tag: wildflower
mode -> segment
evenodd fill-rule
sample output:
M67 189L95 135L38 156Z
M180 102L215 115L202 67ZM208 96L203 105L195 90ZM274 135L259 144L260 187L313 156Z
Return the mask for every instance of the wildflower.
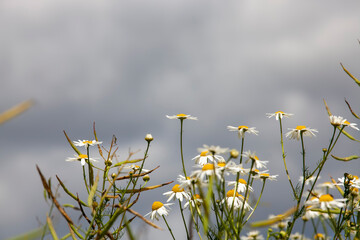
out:
M277 179L278 175L271 175L268 173L263 173L265 172L257 174L252 178L257 179L264 179L262 180L268 179L272 181L277 180L276 177Z
M190 115L184 114L178 114L176 115L171 115L173 116L166 115L167 118L172 119L178 119L182 120L186 119L193 120L198 120L197 117L194 117Z
M330 115L329 118L331 125L336 126L336 127L339 126L343 125L345 123L346 119L342 118L344 117L338 116Z
M146 141L151 142L153 139L152 135L150 134L146 134L145 139Z
M229 173L236 174L242 170L238 169L238 165L236 165L236 163L230 160L231 161L226 162L225 159L221 159L223 160L218 161L217 166L216 166L219 170L223 172L227 175L229 175Z
M247 185L247 184L246 180L245 180L241 178L239 178L238 183L235 181L230 181L228 182L228 186L234 186L235 189L237 183L237 192L245 192L247 187L248 186L248 189L251 191L253 191L253 188L249 185Z
M290 235L290 240L308 240L308 238L307 238L298 232L295 233Z
M130 172L128 173L134 173L140 170L141 166L135 165L136 164L133 164L125 166L122 168L124 169L128 171ZM149 172L150 170L142 168L141 171L144 172Z
M170 208L168 206L172 205L174 203L170 203L164 204L158 201L155 201L152 205L152 211L146 214L145 216L150 215L150 217L152 220L157 219L155 220L159 220L158 217L165 216L169 215L168 214L168 212ZM169 209L167 209L168 207Z
M314 239L317 240L325 240L325 236L321 233L316 233L318 234L314 235Z
M334 199L332 195L328 194L322 194L320 195L314 199L314 198L306 202L305 205L310 206L321 208L322 210L326 210L334 208L341 208L345 206L345 204L344 202L348 199Z
M252 162L253 160L256 168L261 168L266 167L266 163L268 163L268 161L260 161L258 157L255 154L255 152L247 151L242 154L243 157L248 158L246 161L247 164L251 159Z
M227 129L230 131L236 131L238 132L238 136L239 138L243 138L245 134L245 132L251 133L257 135L258 135L258 131L254 129L256 128L254 127L249 128L248 126L240 125L242 126L235 127L231 126L227 126Z
M234 210L243 208L242 207L244 203L245 204L244 207L245 210L252 210L252 209L249 204L245 201L244 202L244 197L237 192L236 192L232 189L227 192L225 199L222 200L221 203L226 203L229 209L230 209L233 207Z
M335 187L335 185L331 182L323 182L325 183L318 184L317 187L328 189L330 189L331 187L331 189Z
M225 153L228 151L228 148L222 148L219 146L215 146L213 145L209 146L205 144L204 143L203 148L199 148L197 149L199 152L208 151L214 155L217 155Z
M290 138L291 139L295 139L299 140L300 139L300 135L303 134L303 136L315 136L314 132L319 132L315 129L312 129L308 128L305 126L300 125L293 129L289 128L290 131L287 133L286 132L286 137Z
M200 205L204 202L203 201L200 196L199 194L195 194L193 197L184 204L184 208L186 208L191 204L192 207L195 207L197 205L199 206Z
M86 149L88 146L99 145L97 144L101 144L103 143L95 140L79 140L77 141L73 141L74 145L77 146L84 146Z
M178 187L180 186L179 184L175 184L172 189L173 190L163 193L163 195L169 195L167 202L171 201L174 197L179 200L181 201L185 198L188 199L191 197L183 190L185 189Z
M240 154L239 151L238 151L235 149L231 149L230 152L230 156L231 158L235 158L236 159L239 155Z
M214 164L208 163L204 165L203 165L201 169L199 170L194 171L191 175L191 177L195 177L201 181L199 182L203 182L206 180L203 178L211 176L215 173L216 177L222 181L221 172L219 168L217 168Z
M276 120L282 119L284 117L289 117L293 115L294 114L288 113L287 113L280 111L278 111L274 113L266 113L266 114L268 118L275 117Z
M274 219L274 218L278 220L281 220L279 221L275 224L269 227L274 228L278 228L282 229L286 227L288 222L289 220L290 222L291 217L286 217L282 214L275 215L271 214L270 216L269 214L269 219Z
M359 131L359 128L356 127L357 124L355 123L351 123L346 120L345 120L343 124L345 126L350 126L350 127Z
M246 240L264 240L264 237L261 235L259 231L251 231L247 233L247 236L242 236L241 239Z
M352 175L352 179L346 180L349 178L341 177L343 178L338 178L338 182L340 182L336 185L343 185L346 183L344 182L345 180L347 184L354 187L359 188L360 188L360 178L356 175Z
M86 159L88 159L88 155L84 154L78 154L80 155L75 155L74 154L75 158L70 158L70 157L65 160L67 161L80 161L82 166L84 166L86 162ZM92 158L89 158L89 160L93 162L97 162L97 160Z
M195 163L203 166L205 164L209 162L209 161L213 162L214 160L215 159L219 161L222 161L223 159L223 157L219 155L213 155L208 151L202 151L201 153L192 159L193 160L195 160Z

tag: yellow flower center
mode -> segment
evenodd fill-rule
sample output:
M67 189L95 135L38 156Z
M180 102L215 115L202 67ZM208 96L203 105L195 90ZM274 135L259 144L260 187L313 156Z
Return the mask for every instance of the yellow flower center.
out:
M81 154L77 157L80 159L86 159L89 157L85 154Z
M244 184L246 185L247 183L245 180L240 178L238 181L239 183Z
M205 157L203 156L207 156L208 152L209 151L204 151L200 153L200 156Z
M254 158L255 160L259 160L259 159L255 154Z
M314 238L316 240L321 240L325 238L323 234L319 233L315 235Z
M82 142L85 144L92 144L92 141L87 140Z
M163 206L163 203L159 202L160 201L155 201L152 205L152 211L153 211L157 210Z
M214 164L208 163L204 165L202 169L202 171L213 170L214 168Z
M282 111L279 111L275 112L275 114L284 114L284 112Z
M233 196L238 197L239 197L243 198L244 197L237 192L236 193L234 189L231 190L229 190L226 195L226 197L235 197Z
M343 125L350 125L350 122L346 120L347 121L344 121Z
M196 199L201 199L201 198L199 194L195 194L194 197Z
M320 202L329 202L334 200L332 196L330 194L327 194L320 196L319 199Z
M354 179L357 180L360 178L356 175L353 175Z
M183 192L184 190L185 189L178 187L181 185L177 184L173 186L172 191L175 192Z
M217 165L220 167L225 167L226 165L226 163L224 162L219 162Z
M268 178L270 176L269 173L263 173L259 175L264 178Z
M296 131L297 130L301 131L306 129L306 126L300 125L296 127Z
M243 125L239 125L241 126L238 126L238 130L244 129L242 130L247 131L248 130L248 126Z
M179 118L187 118L188 115L184 114L177 114L176 116Z

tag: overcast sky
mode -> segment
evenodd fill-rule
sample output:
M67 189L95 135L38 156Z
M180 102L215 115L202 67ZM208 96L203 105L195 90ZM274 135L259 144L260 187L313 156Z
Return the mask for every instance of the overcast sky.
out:
M22 115L0 127L0 211L0 239L30 230L38 226L37 217L43 222L48 208L43 199L42 187L34 165L39 165L46 177L52 177L54 181L57 173L75 192L82 188L80 164L64 162L65 158L74 155L61 131L66 130L72 139L92 139L92 122L96 122L99 137L108 148L113 133L118 137L119 159L126 158L128 149L140 150L139 158L147 146L143 136L150 132L154 137L146 168L161 167L152 177L153 184L174 180L181 171L179 148L179 121L166 119L165 115L184 113L198 117L199 121L186 121L184 133L185 157L188 161L187 168L192 171L192 159L197 153L197 148L205 144L239 149L240 143L235 134L226 129L227 125L246 125L259 129L259 136L247 136L245 149L256 151L263 159L268 160L271 173L280 175L278 181L269 183L264 195L262 210L253 216L258 219L282 212L292 205L290 194L282 163L277 121L265 117L268 112L284 111L295 114L293 118L286 120L284 129L304 125L320 130L316 138L306 139L310 167L321 157L321 149L328 145L331 129L323 103L324 98L334 114L343 116L352 122L357 122L347 110L344 101L345 96L359 114L359 89L340 67L340 61L356 76L360 76L360 47L358 41L360 37L360 1L260 1L156 0L112 1L66 0L0 0L0 80L0 112L27 99L35 99L36 105ZM330 175L336 178L360 168L359 162L344 164L331 159L324 170L324 182ZM296 179L300 174L300 144L295 141L288 141L284 144L287 150L290 171ZM153 201L167 199L161 194L170 188L164 188L145 195L146 201L135 209L142 214L149 212ZM334 153L340 155L360 154L359 145L342 138ZM169 233L156 231L147 227L148 234L167 238ZM170 225L179 221L179 213L170 216ZM61 192L60 202L72 202ZM175 228L175 235L182 236L183 230ZM352 132L359 139L360 134Z

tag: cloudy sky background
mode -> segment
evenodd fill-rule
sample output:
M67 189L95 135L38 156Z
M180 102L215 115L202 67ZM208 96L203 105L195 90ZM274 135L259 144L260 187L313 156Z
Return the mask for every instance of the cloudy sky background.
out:
M152 0L119 1L59 0L50 1L2 0L0 4L0 25L1 33L0 56L0 112L27 99L35 99L36 105L27 112L0 127L0 211L0 239L25 232L38 226L37 217L43 222L48 208L43 199L42 187L34 165L39 165L46 177L60 176L74 192L82 189L80 164L64 162L65 158L74 155L61 131L66 130L72 139L92 139L92 122L96 122L99 137L107 148L114 133L118 139L120 160L126 159L129 148L140 151L139 158L147 145L143 137L150 132L154 137L146 167L151 168L160 165L160 169L152 175L152 184L175 180L181 169L179 150L179 123L164 116L185 113L198 117L200 121L185 121L184 146L188 172L192 169L190 159L197 155L197 148L205 144L239 149L240 143L235 134L226 130L227 125L256 127L260 132L259 136L247 136L245 149L255 150L262 159L268 160L271 174L280 174L279 181L268 183L260 209L253 217L259 219L282 212L292 205L289 186L284 173L279 142L278 123L273 119L266 118L265 113L281 110L295 114L293 118L285 120L284 129L304 125L320 130L316 138L305 140L310 168L321 156L321 149L327 146L332 131L323 103L324 98L335 115L342 115L352 122L356 121L346 109L344 97L348 99L355 111L359 112L359 89L342 70L339 63L343 63L354 75L359 76L360 52L358 41L360 37L360 3L356 1L339 2L335 1L228 1ZM295 179L300 175L301 167L300 143L295 141L285 141L288 158L288 166ZM359 162L344 164L330 159L322 174L324 182L330 175L336 178L360 168ZM161 194L171 187L143 194L144 200L135 210L143 214L149 212L153 201L167 199ZM343 137L333 152L338 155L360 154L358 144L351 142ZM169 223L174 225L174 234L182 239L184 229L175 227L181 216L176 211L169 218ZM156 231L147 227L147 235L168 238L170 233ZM63 204L72 201L62 192L60 200ZM60 232L63 226L60 220L57 226ZM359 133L351 132L358 137Z

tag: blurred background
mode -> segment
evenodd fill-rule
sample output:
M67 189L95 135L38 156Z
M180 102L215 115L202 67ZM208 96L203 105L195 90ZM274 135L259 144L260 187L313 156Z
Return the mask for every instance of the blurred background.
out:
M44 222L49 208L43 197L43 189L35 167L38 164L46 178L52 177L54 185L56 173L72 191L81 193L83 186L81 165L75 162L67 163L65 159L74 155L63 134L64 129L72 140L93 139L92 125L95 121L98 135L105 148L109 147L112 135L116 135L119 147L118 158L123 161L130 151L140 150L136 156L141 158L146 146L145 135L150 132L154 138L145 167L149 169L160 165L160 169L151 175L151 184L158 184L176 179L181 170L179 143L179 121L169 120L164 116L185 113L198 117L198 121L184 121L184 149L188 172L192 170L192 158L198 154L197 148L205 144L239 149L240 142L236 134L227 130L226 126L248 125L259 130L259 136L246 135L245 150L256 151L259 158L269 161L270 174L279 174L278 181L268 183L260 206L253 219L267 218L269 214L280 214L293 205L282 161L278 125L274 119L268 119L265 114L280 111L296 114L284 122L284 130L303 125L319 130L316 138L306 138L307 161L311 169L321 157L321 149L328 146L332 131L323 102L324 98L334 115L340 115L352 122L356 122L347 109L344 98L350 102L355 112L360 113L360 90L341 68L340 61L354 76L360 76L360 18L358 1L305 1L291 2L282 0L266 1L136 0L131 1L59 0L0 0L0 80L0 112L28 99L33 99L37 104L20 116L0 126L0 238L4 239L34 229ZM330 159L319 182L343 176L344 172L359 174L359 161L344 163ZM290 172L295 182L301 173L300 142L287 140L285 144ZM144 215L149 212L153 201L167 201L162 193L171 190L170 186L142 194L142 202L133 209ZM342 137L332 153L341 157L359 153L359 144ZM174 212L167 217L176 237L183 240L184 232L177 206L173 206ZM137 233L143 239L170 238L168 231L158 231L147 226ZM59 215L55 224L59 234L67 229ZM60 203L68 203L73 201L60 190ZM355 137L360 138L359 132L349 130ZM134 228L144 226L138 219ZM161 221L160 226L167 228Z

